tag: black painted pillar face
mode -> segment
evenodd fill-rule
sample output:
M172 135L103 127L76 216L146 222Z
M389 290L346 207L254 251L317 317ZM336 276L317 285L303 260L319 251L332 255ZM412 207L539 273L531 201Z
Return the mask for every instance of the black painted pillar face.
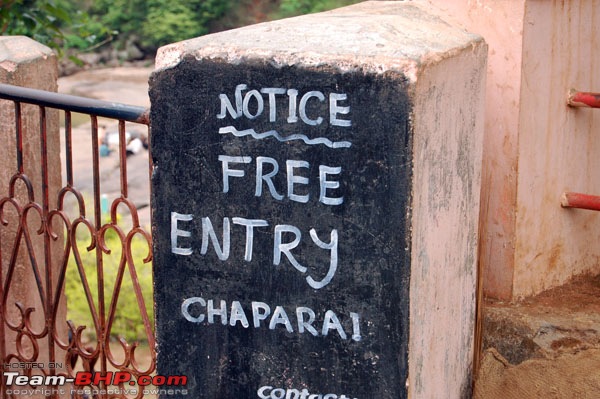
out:
M238 65L188 58L173 68L157 72L152 79L153 219L158 375L187 375L189 398L310 398L377 398L401 398L406 396L408 325L409 243L407 220L411 189L411 146L407 86L403 78L394 74L370 75L314 69L276 68L266 64Z

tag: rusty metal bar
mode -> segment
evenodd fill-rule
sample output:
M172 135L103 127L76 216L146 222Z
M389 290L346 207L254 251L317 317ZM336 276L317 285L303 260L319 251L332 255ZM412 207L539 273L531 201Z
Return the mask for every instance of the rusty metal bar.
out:
M128 197L127 176L127 163L126 158L127 154L126 143L126 134L125 125L124 121L119 121L118 134L119 132L119 151L120 173L120 178L121 194L124 198Z
M54 312L53 293L53 274L51 246L51 237L48 233L48 216L50 211L49 190L49 174L48 167L49 161L48 156L47 115L45 106L39 106L40 124L40 149L42 166L41 170L42 174L42 201L43 211L42 215L43 221L42 223L45 229L43 236L44 240L43 249L44 247L45 277L45 290L46 296L45 323L48 336L53 338L55 324L53 321ZM48 359L56 359L55 343L53 339L48 339ZM49 375L55 375L55 369L48 369Z
M46 108L42 106L39 107L40 117L40 148L42 167L42 202L44 214L47 215L49 211L49 186L48 161L47 138Z
M73 187L73 171L72 148L72 125L71 112L67 110L65 113L65 135L66 157L66 173L67 175L66 180L69 187Z
M17 168L18 172L22 174L23 172L23 153L22 130L22 111L20 102L14 101L15 109L15 125L16 123L15 130L16 134Z
M96 233L102 229L101 198L99 160L99 143L98 122L97 118L94 114L91 118L92 146L93 181L94 215L95 227ZM96 245L95 252L96 256L98 308L99 324L101 334L98 338L98 344L102 349L102 353L106 353L105 343L106 325L105 293L104 288L105 283L104 276L104 270L102 250L99 245ZM100 356L100 373L105 374L108 369L108 365L106 356ZM106 389L106 382L100 381L100 389Z
M149 125L149 113L146 108L113 102L104 101L45 91L4 84L0 84L0 98L10 100L17 102L25 102L41 106L57 108L73 112L88 114L114 119L119 119L131 122L139 123Z
M561 206L565 208L574 208L592 210L596 211L600 211L600 196L591 195L579 193L571 192L564 192L561 199Z
M583 107L600 108L600 93L582 92L572 89L569 93L567 102L569 106L576 107Z

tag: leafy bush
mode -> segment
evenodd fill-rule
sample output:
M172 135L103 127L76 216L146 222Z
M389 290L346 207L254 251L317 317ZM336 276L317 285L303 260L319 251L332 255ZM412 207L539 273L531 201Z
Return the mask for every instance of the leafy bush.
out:
M40 42L51 44L54 38L61 35L60 28L62 24L70 22L71 16L64 7L58 6L51 0L40 1L30 0L17 0L13 2L3 2L0 8L0 21L1 33L7 33L13 35L27 35Z
M92 20L114 32L118 39L119 45L125 43L127 37L133 35L139 35L142 30L143 22L145 21L148 10L148 2L145 0L95 0L93 4L87 11L90 15Z
M139 38L137 44L147 51L155 51L158 47L170 43L199 36L208 33L210 23L224 15L229 9L232 3L228 0L98 0L94 4L89 11L95 19L110 29L118 31L121 45L131 36Z
M286 17L326 11L359 2L361 0L281 0L279 9L278 16L282 17Z
M69 47L88 48L105 39L110 33L103 25L94 25L85 12L78 8L77 2L70 0L15 0L0 2L0 35L23 35L31 38L54 49L61 55L64 49Z
M25 35L51 47L61 53L65 50L89 51L110 41L113 48L124 49L127 42L134 43L147 54L153 53L160 46L210 33L213 28L219 29L232 28L249 23L322 11L358 2L358 0L143 0L38 0L15 0L4 2L0 1L0 34Z

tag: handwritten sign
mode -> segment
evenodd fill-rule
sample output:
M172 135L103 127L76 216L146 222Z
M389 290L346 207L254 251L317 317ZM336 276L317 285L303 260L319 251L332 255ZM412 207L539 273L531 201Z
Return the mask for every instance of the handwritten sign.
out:
M408 125L410 105L401 79L379 76L347 75L315 70L279 69L266 65L233 65L189 60L153 76L153 200L155 244L155 286L159 374L188 375L190 395L196 398L251 398L356 399L404 397L407 372L408 296L409 266L407 224L411 158Z

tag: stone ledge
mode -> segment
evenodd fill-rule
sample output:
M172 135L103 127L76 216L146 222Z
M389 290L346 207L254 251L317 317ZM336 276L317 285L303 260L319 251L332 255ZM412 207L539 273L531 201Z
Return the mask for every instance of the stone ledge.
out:
M518 364L530 359L554 359L565 353L574 353L593 348L600 348L600 276L581 276L562 286L544 292L534 297L511 304L487 301L484 308L483 333L483 350L494 347L510 364Z
M584 350L577 353L565 353L554 359L530 359L518 365L511 365L495 349L490 349L485 352L474 389L474 399L502 399L547 398L563 399L580 398L598 398L600 394L600 375L597 371L600 367L600 349L594 349Z

